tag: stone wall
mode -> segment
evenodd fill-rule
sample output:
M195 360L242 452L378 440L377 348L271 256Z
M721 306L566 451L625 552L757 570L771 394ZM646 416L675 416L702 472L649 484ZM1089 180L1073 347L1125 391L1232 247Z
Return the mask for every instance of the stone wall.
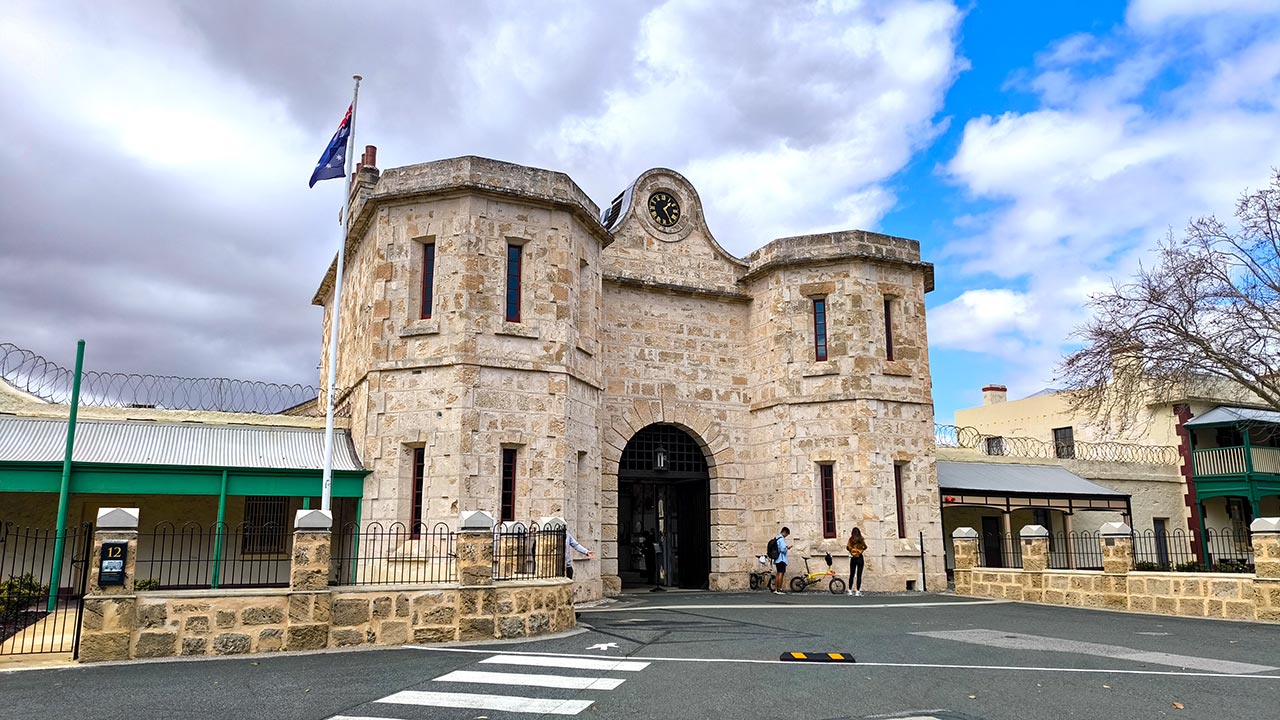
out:
M1279 518L1258 519L1253 526L1255 574L1142 572L1131 570L1132 550L1128 527L1116 522L1103 527L1104 571L1047 569L1047 535L1039 534L1046 529L1036 525L1024 527L1021 535L1023 568L977 568L978 534L971 528L958 528L954 540L956 556L955 585L957 594L1088 608L1101 608L1180 616L1280 622L1280 530Z
M133 586L137 531L114 529L97 532L93 557L98 557L103 540L124 540L131 544L124 586L99 587L95 563L85 600L80 655L81 662L201 655L221 655L378 645L531 637L571 629L576 626L571 580L561 579L492 583L492 530L458 536L459 584L328 587L329 539L328 532L301 530L295 536L290 589L203 590L135 592Z

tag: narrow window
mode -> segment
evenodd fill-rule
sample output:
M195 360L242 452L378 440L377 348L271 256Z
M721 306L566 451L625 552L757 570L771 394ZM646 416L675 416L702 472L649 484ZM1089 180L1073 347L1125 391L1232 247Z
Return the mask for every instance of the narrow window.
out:
M897 517L897 529L899 538L906 538L906 533L905 512L903 492L903 466L895 464L893 468Z
M505 312L505 320L509 322L520 322L521 314L521 282L522 260L522 247L518 245L508 244L507 255L507 274Z
M1052 430L1056 457L1062 459L1074 459L1076 455L1072 426L1063 428L1057 428Z
M885 297L883 302L884 308L884 322L885 344L886 360L894 360L894 348L892 324L892 309L893 299L890 297Z
M517 450L513 448L503 448L502 453L501 517L500 518L503 522L515 520L515 488L516 462Z
M813 301L813 308L815 339L815 361L823 361L827 360L827 332L825 298L815 298Z
M425 448L413 448L413 483L411 521L411 536L415 538L420 536L422 524L424 482L425 474Z
M823 538L833 538L837 537L834 498L833 465L829 464L821 464L819 468L821 491L821 496L823 531Z
M285 551L287 498L283 497L247 496L245 502L245 510L241 551L244 555L281 553Z
M424 251L421 296L421 319L431 318L433 306L435 243L427 243L422 246Z

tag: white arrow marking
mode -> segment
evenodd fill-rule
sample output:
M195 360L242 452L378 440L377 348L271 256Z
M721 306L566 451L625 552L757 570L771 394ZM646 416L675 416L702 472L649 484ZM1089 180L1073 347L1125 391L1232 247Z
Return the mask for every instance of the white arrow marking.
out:
M618 647L617 643L609 642L611 643L599 643L586 648L588 650L606 650L613 649Z

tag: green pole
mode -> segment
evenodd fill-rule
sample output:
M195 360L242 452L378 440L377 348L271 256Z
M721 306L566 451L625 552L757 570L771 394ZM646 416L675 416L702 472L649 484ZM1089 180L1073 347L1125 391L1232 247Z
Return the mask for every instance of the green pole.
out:
M354 529L352 541L352 557L350 581L353 585L357 583L358 553L362 515L362 498L357 500Z
M215 543L213 551L213 565L211 583L213 589L219 588L221 563L225 526L225 517L228 479L228 469L222 469L221 484L215 530Z
M77 344L77 351L62 472L56 528L56 534L49 595L47 609L51 613L55 611L60 583L66 531L72 456L82 372L85 342L82 338Z

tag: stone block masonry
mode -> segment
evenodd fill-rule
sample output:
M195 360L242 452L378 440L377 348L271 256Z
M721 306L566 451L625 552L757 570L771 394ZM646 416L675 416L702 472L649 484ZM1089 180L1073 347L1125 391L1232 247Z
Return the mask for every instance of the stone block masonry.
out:
M1280 622L1280 518L1256 519L1251 527L1255 566L1255 574L1219 573L1142 572L1132 570L1132 545L1129 527L1119 523L1104 524L1101 537L1104 571L1058 570L1047 569L1048 548L1039 526L1023 527L1023 568L978 568L978 533L971 528L958 528L952 536L956 551L955 586L957 594L1091 608L1101 608L1192 617Z
M130 570L123 587L98 588L95 574L84 603L80 662L187 656L222 655L396 644L532 637L575 628L572 581L560 579L495 583L483 570L492 560L492 532L488 530L458 534L459 573L467 583L328 587L329 534L321 530L307 529L296 532L290 589L198 590L134 592ZM136 554L137 531L115 529L96 534L94 558L103 539L129 541L131 556Z

